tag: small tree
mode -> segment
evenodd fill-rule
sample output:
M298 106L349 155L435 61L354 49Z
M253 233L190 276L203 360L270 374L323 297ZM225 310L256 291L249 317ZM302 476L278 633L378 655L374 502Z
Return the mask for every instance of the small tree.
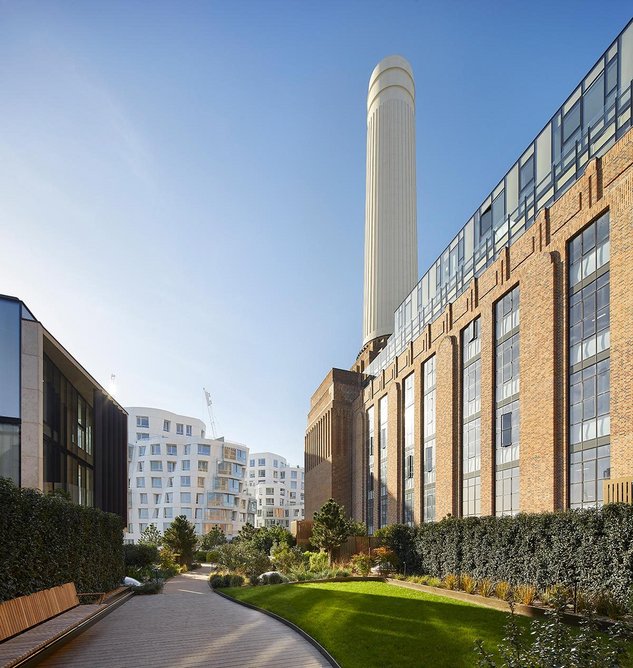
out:
M193 556L198 540L194 525L183 515L176 517L165 532L163 538L163 544L171 549L178 554L180 563L189 567L193 560Z
M152 523L147 526L142 532L138 541L140 545L150 545L158 547L162 544L162 534L158 530L156 526Z
M213 550L215 548L226 543L227 541L225 533L221 528L215 526L201 538L200 549L207 551Z
M341 546L352 533L352 523L345 516L344 508L332 499L329 499L320 509L314 513L314 517L311 542L318 547L327 551L330 565L332 561L332 554L333 550Z

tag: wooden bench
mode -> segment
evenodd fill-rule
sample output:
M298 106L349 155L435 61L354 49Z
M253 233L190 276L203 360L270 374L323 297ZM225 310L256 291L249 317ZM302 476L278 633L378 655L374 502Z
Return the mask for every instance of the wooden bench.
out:
M98 604L104 600L105 593L100 593L77 594L74 582L61 585L0 603L0 643L24 631L74 608L80 604L80 597L96 598Z

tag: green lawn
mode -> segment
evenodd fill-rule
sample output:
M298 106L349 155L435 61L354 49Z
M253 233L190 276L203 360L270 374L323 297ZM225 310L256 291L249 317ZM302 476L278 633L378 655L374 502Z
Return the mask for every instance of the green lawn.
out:
M228 595L273 612L295 623L317 640L336 658L343 668L434 667L458 668L475 666L474 639L481 638L489 649L494 649L503 634L503 626L507 617L505 613L463 602L378 582L358 582L312 583L255 587L223 590ZM527 620L521 617L519 622L527 624Z

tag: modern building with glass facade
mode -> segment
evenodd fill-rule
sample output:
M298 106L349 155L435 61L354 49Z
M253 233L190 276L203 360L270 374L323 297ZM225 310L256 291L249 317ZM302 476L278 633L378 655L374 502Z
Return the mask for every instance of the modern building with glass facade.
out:
M267 527L277 525L290 529L292 521L300 521L304 519L304 471L303 467L289 465L284 457L270 452L250 453L247 474L248 483L247 490L256 508L255 519L255 527Z
M418 523L453 516L501 515L595 506L633 492L633 133L631 126L633 70L633 23L628 24L491 192L394 313L392 334L364 345L351 371L332 370L312 397L306 437L306 518L329 496L335 497L372 530L394 522Z
M74 502L116 513L126 520L126 473L127 413L108 393L36 319L22 301L12 297L0 296L0 477L8 477L20 486L34 488L47 492L59 489L67 491Z
M204 535L214 527L220 527L228 537L234 537L246 522L254 523L255 509L253 502L246 494L245 475L249 448L243 445L226 441L222 438L212 439L205 438L205 424L200 420L158 409L143 407L129 407L128 429L130 436L128 451L128 519L125 541L136 542L144 530L152 523L162 533L176 517L183 515L193 523L199 536Z

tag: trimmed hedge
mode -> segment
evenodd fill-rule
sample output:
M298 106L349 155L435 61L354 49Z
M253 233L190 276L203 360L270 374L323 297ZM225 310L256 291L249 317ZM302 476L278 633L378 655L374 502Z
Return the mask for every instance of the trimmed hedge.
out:
M610 591L619 601L627 602L633 589L633 506L626 504L610 504L600 509L573 510L555 513L521 514L514 517L446 518L436 523L428 523L412 528L395 525L385 532L384 541L407 566L407 573L416 572L441 578L450 573L471 575L477 579L505 580L513 584L531 584L540 589L559 583L588 592Z
M79 592L109 591L118 586L124 576L122 519L118 516L97 509L80 506L53 495L44 495L37 490L17 488L11 480L0 478L0 602L73 581Z

